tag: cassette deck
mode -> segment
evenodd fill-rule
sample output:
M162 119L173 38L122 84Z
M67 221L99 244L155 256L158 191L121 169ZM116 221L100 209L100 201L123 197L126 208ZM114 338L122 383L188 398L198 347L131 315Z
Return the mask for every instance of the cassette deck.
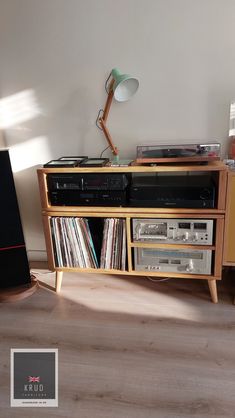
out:
M201 219L161 219L151 219L147 218L145 219L132 219L133 235L133 241L136 242L169 243L183 244L185 243L197 245L212 245L213 241L213 220Z

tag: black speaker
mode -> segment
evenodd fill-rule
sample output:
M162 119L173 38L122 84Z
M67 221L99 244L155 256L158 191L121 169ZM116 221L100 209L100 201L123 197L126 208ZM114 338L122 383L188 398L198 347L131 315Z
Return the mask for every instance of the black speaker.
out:
M25 244L18 205L14 182L8 150L0 150L0 198L1 196L0 210L0 288L6 288L17 287L22 285L26 285L31 283L30 273Z

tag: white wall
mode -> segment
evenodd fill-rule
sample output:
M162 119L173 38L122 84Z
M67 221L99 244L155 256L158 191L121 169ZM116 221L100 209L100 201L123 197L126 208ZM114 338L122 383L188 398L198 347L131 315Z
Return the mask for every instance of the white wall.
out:
M134 157L136 144L150 141L163 142L173 141L177 143L199 140L219 140L222 144L223 154L227 152L228 140L229 103L235 96L235 38L234 34L235 6L234 0L93 0L0 0L0 49L1 53L0 88L2 99L12 95L10 102L0 101L0 105L10 104L10 113L0 123L5 126L6 141L11 150L12 162L23 222L27 247L31 259L38 259L43 256L45 249L40 213L40 207L36 174L37 165L64 155L87 154L91 157L98 156L106 145L104 137L95 125L98 109L103 106L106 98L104 83L111 69L115 66L138 77L140 81L140 90L130 102L113 104L108 122L115 144L120 148L120 157Z
M0 129L0 149L3 148L5 148L5 143L2 131Z

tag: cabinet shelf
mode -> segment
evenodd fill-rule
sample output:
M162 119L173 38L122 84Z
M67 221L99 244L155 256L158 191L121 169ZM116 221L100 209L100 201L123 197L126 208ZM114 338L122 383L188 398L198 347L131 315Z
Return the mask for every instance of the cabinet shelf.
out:
M156 272L149 270L150 271L134 270L129 272L128 273L128 274L138 276L145 276L169 278L180 278L185 279L212 280L220 280L220 277L213 275L207 276L209 275L196 274L192 274L167 272Z
M148 243L144 242L131 242L129 247L136 248L155 248L174 249L182 249L201 250L215 250L217 246L213 245L207 245L181 244L177 243L173 244L155 243L149 242Z
M60 268L56 267L55 266L54 271L59 272L69 272L88 273L92 273L112 275L146 276L174 278L197 279L212 280L214 279L219 281L220 277L212 275L208 276L208 275L197 274L175 273L160 272L147 270L146 271L138 270L125 270L125 271L114 269L100 269L74 268L64 267Z
M61 212L68 214L68 216L78 211L85 216L95 216L98 212L102 217L102 212L106 217L108 212L110 217L115 216L132 215L144 217L151 217L151 215L161 217L163 215L169 217L172 215L179 214L189 215L188 217L192 216L192 214L195 214L195 209L181 208L162 208L130 207L107 207L95 206L91 207L83 206L52 206L48 205L48 207L43 209L50 211L53 215L58 214L58 216L61 216ZM222 209L212 208L210 209L196 209L197 218L204 217L209 214L210 215L225 214L225 208ZM119 215L121 211L122 215Z
M109 274L116 274L125 275L129 274L129 271L127 270L110 269L92 268L88 268L70 267L56 267L52 270L56 271L69 272L77 272L90 273Z
M146 166L138 164L134 164L130 166L124 167L112 167L106 166L101 168L99 167L91 167L87 168L83 167L75 167L71 168L67 167L61 168L44 168L38 170L43 170L44 174L55 173L118 173L139 173L174 172L184 171L195 172L210 171L208 172L217 171L227 171L227 168L222 161L212 161L207 164L190 164L186 163L178 164L173 164L169 165L165 164L161 164L154 166Z

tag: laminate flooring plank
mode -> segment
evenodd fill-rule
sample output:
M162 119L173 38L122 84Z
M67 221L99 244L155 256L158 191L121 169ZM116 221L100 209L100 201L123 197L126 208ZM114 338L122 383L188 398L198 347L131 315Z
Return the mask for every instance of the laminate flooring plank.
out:
M0 418L39 418L43 417L74 418L225 418L234 417L235 403L235 308L232 303L233 281L230 277L218 284L219 304L211 304L206 283L196 281L176 280L154 283L142 278L65 273L60 296L42 287L30 298L11 304L0 304ZM59 408L9 408L9 398L10 348L59 348ZM40 278L50 284L54 281L54 276L39 270Z

